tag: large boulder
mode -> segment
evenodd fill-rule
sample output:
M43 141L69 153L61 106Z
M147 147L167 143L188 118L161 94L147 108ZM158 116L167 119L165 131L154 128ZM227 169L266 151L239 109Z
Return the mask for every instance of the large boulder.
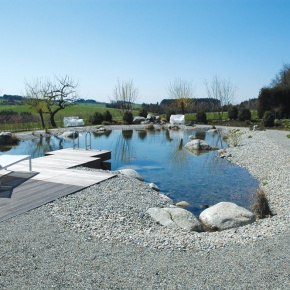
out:
M146 120L147 120L151 122L155 122L156 118L154 115L150 114L148 114Z
M150 123L146 125L145 128L147 130L154 130L155 128L153 124L151 123Z
M118 171L120 172L119 173L129 177L131 178L135 178L141 181L144 181L144 178L136 171L132 169L122 169Z
M62 136L66 138L71 138L75 139L73 138L78 138L79 135L77 131L67 131L63 132Z
M210 129L206 132L212 133L213 134L218 133L218 130L216 129Z
M144 117L140 116L136 116L135 118L134 116L133 123L136 124L141 124L142 121L143 123L146 119Z
M189 150L211 150L212 148L212 147L208 145L208 143L203 140L198 139L194 139L196 140L193 140L189 142L185 145L185 148Z
M200 214L199 219L206 229L213 231L221 231L226 229L239 227L255 222L255 215L248 210L233 203L229 202L221 202L206 209Z
M101 125L99 125L95 127L95 131L98 132L102 132L106 131L106 128Z
M174 228L180 228L185 229L191 231L201 231L202 227L200 223L196 217L190 212L184 209L176 207L171 207L173 208L150 208L145 212L148 214L156 221L160 223L161 225Z
M181 125L185 124L185 116L183 115L171 115L170 118L170 124L175 125Z
M0 135L0 145L13 144L14 142L12 135L12 133L10 132L1 132Z

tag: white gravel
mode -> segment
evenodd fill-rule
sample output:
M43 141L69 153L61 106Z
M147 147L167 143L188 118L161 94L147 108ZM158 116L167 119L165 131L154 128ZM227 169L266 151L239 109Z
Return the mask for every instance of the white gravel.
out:
M162 227L144 214L149 207L167 205L147 183L119 175L111 179L4 222L0 224L0 244L1 248L0 289L229 289L289 289L290 251L288 244L290 236L289 226L290 218L288 209L290 204L289 190L290 139L286 138L287 132L270 130L253 132L242 128L243 133L238 147L226 149L232 155L231 161L248 169L251 174L259 180L270 201L270 206L276 215L271 218L260 220L251 225L214 233L196 233Z
M149 207L159 206L163 207L165 203L154 190L150 189L148 184L127 178L121 175L115 178L89 188L76 194L63 198L57 202L48 205L51 209L51 214L58 218L65 226L79 232L105 241L109 240L128 244L132 243L141 246L160 249L164 248L177 249L192 249L205 250L229 246L229 245L247 243L275 235L286 230L290 221L288 210L290 203L289 194L290 166L290 150L286 148L288 140L290 146L290 139L287 139L284 132L266 131L251 131L242 128L243 133L238 147L230 148L226 151L232 155L231 161L248 169L253 176L260 180L261 184L269 199L271 208L276 215L271 218L257 221L255 224L216 233L194 233L181 230L175 230L167 228L153 222L149 217L144 214ZM277 138L283 140L279 146Z

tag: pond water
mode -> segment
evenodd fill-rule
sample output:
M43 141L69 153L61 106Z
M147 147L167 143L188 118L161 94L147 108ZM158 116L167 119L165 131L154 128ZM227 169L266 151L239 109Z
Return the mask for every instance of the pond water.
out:
M112 150L111 171L123 168L132 168L145 178L145 182L152 182L159 186L161 193L169 194L174 202L186 201L191 205L187 209L198 215L206 205L212 205L222 201L230 201L249 209L253 192L258 188L258 182L246 170L217 157L216 150L200 155L194 155L183 147L189 140L189 135L198 135L198 139L203 139L212 146L223 148L227 147L220 135L207 132L197 132L193 130L181 130L177 131L167 130L114 130L103 133L91 133L91 145L92 149ZM21 142L16 146L4 151L8 154L30 154L33 158L43 156L45 152L73 147L73 140L53 136ZM80 148L85 148L85 133L81 133L79 137Z

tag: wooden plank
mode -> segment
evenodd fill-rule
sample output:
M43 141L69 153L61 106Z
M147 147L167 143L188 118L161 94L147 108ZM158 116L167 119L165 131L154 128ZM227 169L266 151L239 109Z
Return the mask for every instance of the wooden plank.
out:
M71 156L82 155L80 156L98 157L102 159L103 160L107 160L111 159L111 151L105 150L90 150L78 149L66 148L68 149L63 149L46 153L46 154L51 155L64 155L66 154Z
M25 172L24 165L27 169L27 164L18 163L9 169L14 169L1 174L1 180L8 185L12 185L12 193L10 196L8 190L4 189L3 198L0 191L0 221L4 220L25 212L61 197L68 195L117 175L107 172L96 172L68 169L71 167L78 166L83 164L89 166L95 167L100 165L102 156L106 158L110 157L111 151L85 150L61 149L63 150L54 151L47 156L37 158L33 159L33 167L34 171L29 175ZM20 171L15 172L16 168Z
M82 189L82 187L70 186L58 184L58 186L53 186L53 190L48 190L52 193L50 194L38 195L31 196L25 199L16 201L12 203L9 205L5 206L5 209L1 208L0 217L0 221L2 221L14 216L28 211L36 208L42 205L69 194L78 191ZM48 183L48 187L51 189L51 185L52 184Z

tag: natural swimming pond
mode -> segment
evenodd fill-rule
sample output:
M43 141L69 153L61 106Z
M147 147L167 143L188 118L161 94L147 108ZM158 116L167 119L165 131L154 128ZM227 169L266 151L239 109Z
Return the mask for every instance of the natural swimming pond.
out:
M185 144L190 141L189 136L197 134L199 139L204 139L209 145L220 148L226 148L227 144L222 139L220 135L207 132L197 132L193 130L114 130L110 131L91 133L91 145L92 149L112 150L111 171L123 168L132 168L145 178L145 182L154 183L159 187L162 193L170 195L174 202L186 201L191 205L187 209L196 214L200 213L205 205L212 205L222 201L229 201L248 208L250 204L253 192L258 188L258 182L246 170L217 157L216 150L200 155L195 155L184 148ZM21 142L16 146L4 151L8 154L30 154L33 158L43 156L45 152L73 147L73 140L60 137L50 136ZM85 132L79 135L79 148L85 148Z

